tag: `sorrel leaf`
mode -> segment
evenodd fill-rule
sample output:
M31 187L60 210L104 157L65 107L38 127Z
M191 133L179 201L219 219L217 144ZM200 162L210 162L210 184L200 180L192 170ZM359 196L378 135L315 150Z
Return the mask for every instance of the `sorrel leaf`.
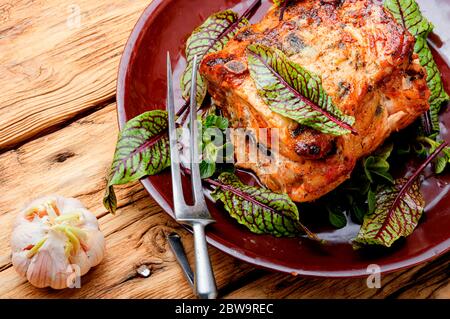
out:
M187 41L186 48L186 54L187 66L181 78L181 88L185 99L189 98L191 86L191 79L194 56L197 56L199 61L203 60L204 56L209 53L216 52L222 49L229 40L233 38L237 31L242 27L248 24L248 20L245 18L239 19L238 14L230 10L225 10L211 15L202 25L195 29ZM197 103L199 106L202 104L207 92L207 83L197 70Z
M429 163L436 158L439 153L447 146L447 143L443 143L416 171L409 179L404 178L395 180L393 185L380 186L375 195L375 210L367 214L364 218L363 224L354 242L354 247L358 248L364 245L380 245L390 247L397 240L401 237L407 237L414 231L424 210L425 202L420 190L421 183L419 179L420 175Z
M434 60L429 46L427 42L427 38L434 28L433 24L426 19L422 14L419 6L415 0L385 0L384 5L392 14L398 23L404 26L416 39L414 50L419 55L420 64L427 70L427 83L431 93L429 100L430 108L428 115L433 131L439 132L439 114L442 104L449 101L449 95L445 92L439 70Z
M310 238L318 239L299 222L299 213L297 207L287 195L275 193L265 188L246 185L241 182L235 174L225 172L220 175L217 181L208 180L209 183L217 186L216 190L211 194L214 199L223 203L225 208L232 217L251 231L258 234L270 234L279 237L284 236L293 237L305 231Z
M443 142L438 139L435 141L436 137L419 136L416 140L417 144L418 144L415 148L416 154L420 156L434 153ZM435 160L435 164L434 171L436 174L440 174L444 172L450 163L450 147L446 147L442 150L442 154Z
M116 209L117 203L113 188L114 185L119 185L138 180L144 176L157 174L170 165L170 160L169 143L167 133L167 112L160 110L153 110L140 115L127 122L124 128L119 134L118 140L108 180L107 187L103 201L105 206L109 212L114 213Z
M259 94L272 111L294 120L301 124L308 126L327 134L340 135L351 133L356 133L352 126L355 120L354 117L345 115L334 105L331 98L323 89L320 77L306 70L286 57L283 52L277 49L273 49L262 45L250 45L247 49L248 62L251 76L256 84Z
M422 195L420 191L420 184L419 180L415 180L405 191L401 192L408 179L396 179L394 185L383 186L375 193L375 209L373 213L370 213L365 216L363 224L355 241L358 244L381 245L389 247L398 239L410 235L415 229L424 209L425 203Z

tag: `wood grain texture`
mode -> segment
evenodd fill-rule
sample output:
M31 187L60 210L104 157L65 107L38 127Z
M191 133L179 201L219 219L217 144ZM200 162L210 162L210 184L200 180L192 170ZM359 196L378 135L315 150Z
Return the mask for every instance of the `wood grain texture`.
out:
M450 264L449 255L447 254L433 261L410 269L383 275L381 278L381 288L377 289L376 288L370 289L367 285L367 278L351 279L311 279L299 277L287 276L280 274L271 274L263 277L251 283L224 296L226 298L252 298L256 295L262 298L333 298L444 298L450 298L449 290L450 288Z
M81 0L73 1L49 0L0 0L0 88L0 150L9 149L22 142L51 129L114 97L119 60L127 39L138 18L150 0L126 0L104 1Z
M118 188L119 209L116 216L108 215L102 206L101 201L106 181L105 177L113 154L117 131L115 105L112 104L58 131L25 144L16 150L7 152L0 156L0 224L3 230L0 235L0 298L169 298L193 298L190 287L186 283L165 239L166 235L175 230L181 235L191 261L193 256L191 235L165 214L138 183ZM34 288L16 274L10 263L9 238L14 217L27 200L53 193L78 198L99 217L101 229L105 233L107 244L107 255L103 262L83 278L81 289L58 291ZM406 271L388 275L382 278L382 289L368 289L365 279L314 279L267 272L238 261L210 247L213 263L221 296L228 298L343 298L424 297L449 298L450 263L447 255L435 261ZM135 270L145 263L152 271L150 278L140 278Z
M111 161L118 132L114 100L117 67L123 47L135 22L150 0L79 0L75 1L49 0L0 0L0 113L0 252L0 298L191 298L193 295L168 247L165 236L174 230L181 235L191 262L193 253L191 235L165 214L138 183L117 188L119 209L116 216L108 215L102 205L105 177ZM100 227L106 236L107 250L105 260L82 279L82 289L58 291L34 288L15 273L10 260L9 237L16 214L29 200L52 193L80 199L100 220ZM450 274L449 255L412 269L384 276L381 289L368 289L364 279L313 279L268 272L243 263L211 248L210 251L221 296L228 298L429 298L450 298ZM151 276L143 279L137 275L136 268L144 264L151 268ZM78 26L76 14L79 8L81 20Z
M180 234L186 246L188 257L192 259L192 240L188 232L167 216L149 196L139 183L118 188L119 209L116 216L108 215L102 205L102 197L106 181L105 177L112 157L117 136L115 104L111 105L56 132L28 143L16 150L7 152L0 156L0 224L3 230L0 234L0 298L23 297L43 297L58 298L62 297L103 298L174 298L193 297L191 289L186 283L165 239L166 235L174 231ZM10 262L9 238L15 216L27 200L53 193L78 198L93 212L100 218L100 226L106 237L107 253L105 260L82 280L82 289L67 290L58 292L47 289L35 289L15 273ZM214 249L210 249L219 287L223 287L240 279L253 269L248 266ZM137 275L136 268L144 263L152 269L152 275L145 279Z

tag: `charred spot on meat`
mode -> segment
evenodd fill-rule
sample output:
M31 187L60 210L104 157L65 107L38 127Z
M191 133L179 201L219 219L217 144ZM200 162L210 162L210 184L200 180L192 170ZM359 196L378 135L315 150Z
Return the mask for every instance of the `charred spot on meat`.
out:
M430 93L426 83L426 73L414 51L414 37L385 10L379 1L371 0L303 0L292 1L284 13L283 21L279 21L279 9L275 7L258 23L243 28L221 51L209 54L201 61L200 72L208 82L208 90L218 106L229 119L231 127L255 129L263 128L275 132L279 141L278 149L273 149L271 144L256 137L256 143L269 150L277 158L275 170L268 170L265 165L257 165L243 161L235 162L238 167L254 171L263 183L273 191L287 193L294 201L307 202L316 200L334 189L348 179L358 160L371 153L383 143L391 134L411 124L430 107L428 101ZM247 46L257 43L282 50L294 62L321 78L323 88L340 111L355 118L354 128L359 134L336 136L321 133L274 112L264 103L248 70L246 51Z

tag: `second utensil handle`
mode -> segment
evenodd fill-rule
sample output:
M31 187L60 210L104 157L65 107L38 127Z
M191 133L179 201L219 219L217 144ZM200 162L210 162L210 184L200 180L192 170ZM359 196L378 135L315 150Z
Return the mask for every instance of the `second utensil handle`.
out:
M205 234L205 225L201 223L195 223L192 225L194 233L195 261L195 291L198 297L202 299L215 299L218 294L213 271L209 257L207 244Z

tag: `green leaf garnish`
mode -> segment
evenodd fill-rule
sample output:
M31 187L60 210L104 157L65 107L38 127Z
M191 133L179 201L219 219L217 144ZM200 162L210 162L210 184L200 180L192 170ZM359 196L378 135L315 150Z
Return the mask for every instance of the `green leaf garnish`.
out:
M390 182L391 183L393 183L393 178L389 172L390 167L389 163L385 160L381 158L379 158L375 156L370 156L364 160L364 167L365 173L367 177L371 183L374 183L375 175L380 177Z
M375 209L373 213L370 213L365 216L363 224L355 241L358 244L381 245L389 247L400 237L405 237L411 234L415 228L423 212L425 203L422 195L420 191L420 182L416 180L406 188L407 179L399 179L395 181L394 185L381 187L375 194Z
M376 207L376 193L371 190L373 189L369 189L368 193L367 194L368 212L370 214L371 214L375 211Z
M429 100L430 105L429 116L433 131L439 132L439 114L442 104L449 101L449 96L445 91L439 70L434 60L429 46L427 42L427 38L434 28L433 24L426 19L422 14L419 6L415 0L385 0L384 5L392 14L398 23L402 25L415 37L416 41L414 51L419 56L420 64L427 70L427 83L431 93Z
M279 7L280 7L286 3L286 0L273 0L274 4Z
M448 152L445 152L443 156L438 157L435 164L435 173L438 174L439 174L443 173L448 164L450 159L448 155Z
M227 42L233 38L239 29L248 24L247 17L256 6L261 2L256 0L240 19L238 14L230 10L227 10L213 14L200 26L195 29L187 41L185 55L186 53L187 66L181 78L181 88L183 92L183 98L188 99L190 95L192 70L194 56L197 56L198 60L202 61L207 54L219 51L223 49ZM207 83L203 76L197 70L197 105L201 106L206 95L207 91Z
M271 110L284 116L292 119L303 125L311 127L323 133L337 135L342 135L356 132L352 127L355 121L354 117L345 115L334 105L330 96L328 96L323 88L320 77L306 70L286 57L280 50L271 48L261 45L254 44L249 46L247 49L248 62L251 76L256 84L259 94Z
M228 121L226 118L213 114L209 114L202 122L202 160L199 165L201 178L208 178L214 175L218 171L220 171L221 166L226 163L231 162L234 157L233 146L227 139L225 132L228 127Z
M351 212L352 212L355 219L356 219L357 223L362 224L365 216L367 212L365 207L364 207L362 203L359 203L355 201L351 206Z
M117 206L117 201L114 193L113 186L127 183L138 180L144 176L157 174L170 165L170 161L169 142L167 134L167 112L160 110L154 110L142 114L128 121L125 126L119 134L118 140L110 172L107 186L103 201L105 207L109 212L114 213Z
M433 136L429 137L423 136L419 136L416 140L418 144L414 146L416 154L420 156L425 156L434 153L444 142L440 141L436 141ZM435 165L434 170L436 174L440 174L444 172L450 162L450 147L446 147L442 150L442 154L435 159Z
M359 248L363 245L381 245L387 247L391 247L393 243L401 237L407 237L414 231L424 210L425 202L420 189L421 184L419 180L419 176L426 167L443 149L448 144L444 143L422 164L410 178L406 179L396 179L393 185L380 186L375 195L375 210L366 215L362 226L359 233L354 242L354 247Z
M229 123L228 119L224 118L224 117L213 114L211 114L206 117L204 121L204 127L207 128L216 127L220 129L221 130L225 130L228 128L229 124Z
M246 185L241 182L236 175L229 173L222 173L219 177L217 181L208 180L213 185L217 186L216 190L211 194L214 199L223 203L225 208L232 217L251 231L258 234L270 234L279 237L285 236L292 237L304 232L312 239L317 240L317 237L301 224L297 207L287 195L275 193L265 188Z
M207 178L213 176L216 171L216 165L215 161L210 161L202 160L199 165L200 173L201 178Z
M390 165L387 161L391 154L393 149L393 143L387 143L375 151L373 155L368 157L363 160L363 165L364 171L370 183L375 183L375 175L387 181L392 184L395 181L389 171L390 169Z
M335 227L339 229L345 227L347 223L347 219L346 216L343 211L338 210L328 209L328 215L330 223Z

